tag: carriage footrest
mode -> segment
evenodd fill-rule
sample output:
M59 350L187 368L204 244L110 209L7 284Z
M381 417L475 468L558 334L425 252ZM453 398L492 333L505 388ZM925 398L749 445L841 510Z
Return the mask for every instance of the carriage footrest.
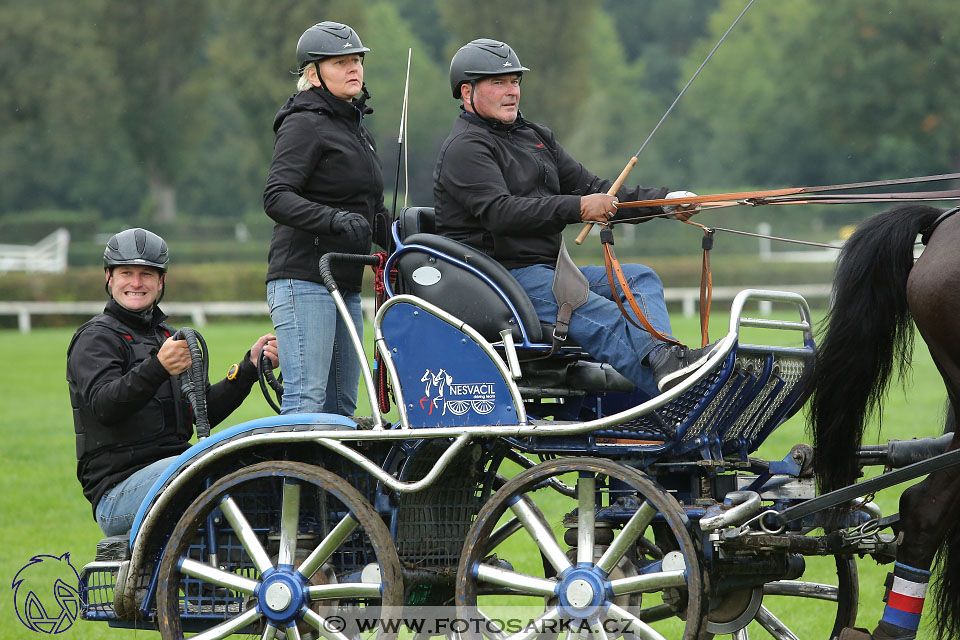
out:
M130 559L130 551L129 534L104 538L98 542L95 561L121 561Z
M117 619L116 612L114 608L114 601L117 578L122 562L118 561L96 561L86 564L80 574L80 593L81 617L86 620L101 621Z

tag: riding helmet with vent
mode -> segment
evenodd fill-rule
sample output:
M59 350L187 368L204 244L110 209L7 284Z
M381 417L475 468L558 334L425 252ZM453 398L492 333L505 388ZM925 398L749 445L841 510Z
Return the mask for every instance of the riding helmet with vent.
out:
M352 28L345 24L329 21L325 21L316 24L306 30L299 39L296 51L298 67L301 72L308 63L318 61L328 57L352 54L363 54L370 51L368 47L364 47L358 35Z
M529 69L521 64L517 55L509 45L496 40L483 38L472 41L460 48L452 58L450 68L450 80L453 97L457 99L461 99L461 86L465 83L473 83L482 77L514 73L521 74Z
M161 237L151 231L140 228L132 228L120 232L110 238L104 250L104 268L108 269L120 265L140 265L156 268L165 274L168 266L168 250L167 245Z

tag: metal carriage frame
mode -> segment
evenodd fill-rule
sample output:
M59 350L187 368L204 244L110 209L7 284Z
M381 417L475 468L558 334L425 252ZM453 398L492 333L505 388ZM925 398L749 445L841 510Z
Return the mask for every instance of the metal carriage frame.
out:
M141 507L126 549L114 546L82 571L84 617L121 626L158 626L167 638L200 628L208 638L250 629L263 637L294 637L311 630L327 637L344 637L324 628L326 617L341 610L363 613L366 606L455 605L458 614L490 620L482 605L486 598L531 596L544 602L534 635L558 620L580 620L596 636L601 618L619 621L618 633L661 639L658 622L678 619L685 639L704 633L739 633L754 618L777 637L782 623L761 604L765 593L834 601L837 630L856 616L855 567L850 567L851 548L882 551L879 536L839 553L822 540L805 535L815 526L812 520L771 528L769 517L815 496L807 449L795 448L784 460L762 461L748 455L802 403L802 382L815 353L809 310L801 295L748 289L735 298L723 346L697 374L665 393L618 411L617 393L578 390L547 408L524 397L520 359L549 348L530 340L516 307L493 279L481 277L514 317L495 341L438 304L417 295L393 292L374 318L376 345L392 381L400 419L392 426L378 413L371 370L363 372L374 416L366 429L344 417L316 414L263 418L224 430L190 448L158 481ZM461 412L417 413L411 381L424 364L414 337L443 335L461 365L482 361L498 401ZM494 561L496 546L518 532L533 539L543 561L539 578L514 569L508 559ZM827 586L801 582L803 555L836 555L839 585ZM567 531L564 550L535 496L544 488L571 502L560 516ZM784 347L740 343L743 327L800 334L800 346ZM789 304L800 313L795 322L745 317L746 305L762 300ZM391 260L419 250L435 261L444 257L428 246L400 243ZM245 507L243 495L264 489L273 497ZM352 324L352 346L367 363L362 341ZM344 318L350 318L335 285L329 288ZM519 465L512 480L499 474L501 464ZM450 258L455 268L476 271L475 263ZM313 506L334 495L336 507ZM509 636L498 627L481 635ZM569 420L569 404L577 408L580 417ZM663 602L647 606L652 592Z

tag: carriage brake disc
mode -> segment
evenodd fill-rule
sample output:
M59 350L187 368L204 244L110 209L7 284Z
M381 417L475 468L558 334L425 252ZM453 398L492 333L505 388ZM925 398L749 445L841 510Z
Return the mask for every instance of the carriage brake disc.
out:
M731 634L743 628L755 617L761 606L763 597L763 586L758 586L751 588L737 589L724 594L720 599L720 603L709 611L706 628L709 633L718 634Z

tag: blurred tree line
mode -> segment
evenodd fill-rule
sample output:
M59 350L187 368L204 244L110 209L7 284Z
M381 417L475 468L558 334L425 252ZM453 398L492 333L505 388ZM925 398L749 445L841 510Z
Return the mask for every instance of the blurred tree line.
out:
M458 111L448 85L449 59L459 46L479 36L510 42L530 71L524 76L522 110L526 117L549 125L571 153L597 174L615 177L737 14L746 0L321 0L317 2L208 0L5 0L0 12L0 218L45 210L92 212L94 220L143 224L185 222L202 217L236 220L262 215L262 188L272 153L274 112L295 89L295 44L306 27L325 19L350 23L372 50L364 66L375 112L366 121L378 140L390 208L398 161L398 132L408 48L413 48L409 101L409 204L431 204L434 157ZM644 152L630 180L706 192L744 188L823 184L960 171L960 103L955 98L960 69L960 27L952 0L791 0L760 0L750 9Z

